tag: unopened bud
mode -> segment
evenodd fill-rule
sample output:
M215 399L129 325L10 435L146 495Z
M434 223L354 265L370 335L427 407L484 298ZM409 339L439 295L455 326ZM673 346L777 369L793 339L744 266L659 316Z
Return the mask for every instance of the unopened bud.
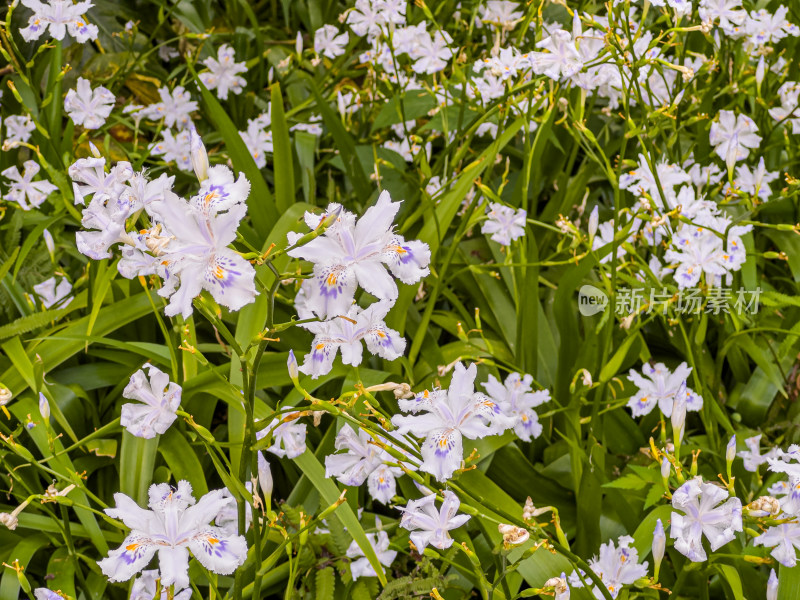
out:
M262 452L258 452L257 458L258 480L259 485L267 503L269 503L273 488L273 480L269 464Z
M778 588L779 582L774 569L771 570L767 585L766 598L768 600L778 600Z
M48 422L51 414L49 402L43 393L39 392L39 411L45 422Z
M290 349L289 354L287 360L287 366L290 378L295 383L297 383L299 377L298 364L292 349Z
M53 238L51 233L45 228L43 231L43 236L45 243L47 249L52 261L55 262L55 247Z
M303 51L303 41L302 34L299 30L296 37L295 46L295 50L298 55L302 55Z
M686 396L686 382L684 381L675 395L671 417L671 422L673 430L673 438L675 445L679 447L682 441L684 431L687 407Z
M760 89L762 83L766 72L766 68L764 56L762 55L760 58L756 69L755 78L757 86Z
M596 204L590 215L588 225L588 231L590 243L592 241L598 229L599 223L599 208Z
M732 435L727 445L726 450L726 460L729 469L734 460L736 456L736 436Z
M657 580L661 562L664 556L666 544L666 537L661 519L657 519L656 525L653 533L652 550L655 572L655 578Z
M207 152L201 138L192 124L190 131L190 152L192 167L199 181L202 182L208 178L208 174L209 162Z

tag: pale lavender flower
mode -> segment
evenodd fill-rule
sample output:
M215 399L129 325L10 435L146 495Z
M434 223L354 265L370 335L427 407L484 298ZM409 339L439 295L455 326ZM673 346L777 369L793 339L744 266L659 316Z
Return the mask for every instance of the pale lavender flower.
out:
M436 494L434 493L417 500L410 500L406 506L399 509L403 512L400 526L411 531L410 536L411 541L420 553L428 544L439 549L449 548L453 541L448 532L462 526L470 519L469 515L457 515L461 500L452 492L446 489L443 493L443 503L438 511L435 506Z
M149 510L142 509L127 494L115 493L116 508L104 509L108 516L121 520L131 531L119 548L110 552L108 557L98 562L103 573L111 582L127 581L146 566L158 551L162 586L174 585L179 589L189 586L189 551L208 570L223 575L229 575L245 562L248 544L243 536L227 534L222 528L207 525L226 503L222 490L210 491L196 503L188 481L180 481L175 489L165 483L152 485L149 490Z
M69 296L72 290L72 285L66 278L62 277L56 278L55 276L33 286L34 291L45 309L48 309L56 305L62 308L66 307L74 299Z
M687 366L686 362L682 362L673 372L662 363L651 364L646 362L643 366L641 374L631 368L628 377L638 388L636 393L628 403L634 417L641 416L649 413L657 405L666 418L671 417L674 403L678 393L693 369ZM687 411L699 411L703 405L703 398L687 387L685 390Z
M362 550L356 541L352 541L346 552L347 558L356 559L350 563L351 576L354 581L361 577L376 577L377 574ZM384 530L379 532L366 534L367 539L375 552L379 562L384 566L389 567L397 555L397 551L389 550L390 541L388 535Z
M128 430L134 436L149 439L153 438L158 434L164 434L177 417L176 413L181 403L182 388L176 383L170 381L169 376L153 365L146 365L149 373L146 377L144 370L139 370L132 375L128 384L123 391L123 397L140 401L143 404L133 403L127 403L122 406L120 424Z
M421 451L423 462L420 468L424 471L433 474L438 481L446 481L460 467L463 457L463 438L476 439L498 434L515 425L516 420L505 415L497 403L484 394L475 392L474 385L477 369L475 363L466 368L460 363L456 363L449 390L424 391L410 400L399 400L400 409L413 414L392 416L392 422L398 429L399 434L411 433L420 438L425 438Z
M87 0L75 3L71 0L48 0L44 2L37 0L22 0L22 4L35 12L29 19L28 26L20 30L21 37L27 41L38 39L49 29L50 36L57 40L63 40L67 32L80 43L96 39L98 34L97 26L87 23L83 16L94 4Z
M3 143L3 149L5 150L29 141L35 128L35 124L32 120L29 115L12 115L5 118L4 123L6 127L6 137Z
M23 164L24 170L21 175L16 165L9 167L2 171L2 176L12 182L6 195L6 199L17 203L21 209L26 211L40 206L52 192L58 188L47 180L33 181L33 179L40 171L39 164L32 160L26 160Z
M160 578L160 574L158 569L142 571L139 577L135 579L130 592L129 600L167 600L169 592L169 586L161 586L161 591L156 599L157 582ZM188 588L180 591L176 591L174 595L174 600L190 600L192 593L192 589Z
M235 62L234 49L224 43L218 50L217 59L207 58L202 62L210 71L202 73L199 76L204 85L210 90L216 89L218 97L223 100L228 99L228 93L240 94L247 81L239 74L246 72L247 68L244 62Z
M705 482L698 476L685 483L673 493L672 504L674 510L671 514L670 537L675 540L674 548L693 562L702 562L708 559L702 543L702 536L706 537L712 550L715 551L735 538L735 532L743 531L741 501L735 497L730 497L727 491L713 483Z
M542 427L533 408L551 400L549 390L532 391L531 384L533 380L531 374L521 377L519 373L510 373L503 384L493 376L489 374L487 382L482 384L487 393L498 405L506 416L515 420L514 431L521 440L528 441L536 438L542 433Z
M713 122L710 129L709 140L718 156L725 161L731 172L736 162L747 158L750 149L758 147L762 138L755 133L759 130L754 121L746 115L736 115L733 111L721 110L718 116L718 121Z
M788 568L796 566L797 560L796 549L800 549L800 523L793 521L769 527L766 531L754 539L754 545L760 545L773 549L770 553L779 563ZM788 515L782 515L782 518L788 518Z
M197 102L192 100L190 94L181 86L177 86L171 93L167 87L158 88L161 101L149 105L139 111L143 116L156 122L163 118L166 127L175 127L179 129L187 129L191 121L191 113L199 108Z
M337 204L328 205L327 215L338 214L337 218L324 234L302 246L289 250L288 255L314 262L314 276L308 290L309 309L322 318L346 314L350 309L358 285L380 300L395 300L399 294L392 274L406 284L416 283L429 272L430 252L428 245L418 241L406 241L394 232L392 223L401 203L392 202L388 192L384 190L375 206L368 209L360 219ZM317 228L325 217L306 212L305 222L312 229ZM299 233L289 233L288 237L290 244L295 244L303 235Z
M285 417L292 412L293 406L283 406L282 414L272 420L269 425L256 432L257 439L261 439L271 432L274 443L266 450L279 457L296 458L306 451L306 425L298 423L293 419L284 422Z
M647 561L640 564L637 550L630 545L635 541L629 536L623 536L618 539L618 547L611 541L601 545L598 557L592 558L588 564L591 569L602 581L614 599L618 596L624 585L631 585L637 580L647 576ZM574 587L584 587L578 572L574 572L569 578L570 585ZM597 599L602 600L604 596L599 588L595 587L592 591Z
M76 125L80 125L90 130L98 129L103 125L110 114L116 100L114 94L104 87L99 86L93 90L89 81L79 76L76 88L68 90L64 102L64 109Z
M513 208L497 203L490 203L488 207L487 220L482 224L481 232L485 234L491 234L491 239L499 244L503 246L509 246L511 242L525 235L525 225L527 216L527 212L523 209L515 210Z
M186 172L192 172L191 149L191 139L189 131L185 130L174 134L167 128L162 131L162 140L152 147L151 154L156 155L161 155L166 162L175 161L179 169Z
M334 25L326 24L315 31L314 40L314 48L315 52L328 58L333 59L343 54L348 43L349 37L347 32L340 34Z

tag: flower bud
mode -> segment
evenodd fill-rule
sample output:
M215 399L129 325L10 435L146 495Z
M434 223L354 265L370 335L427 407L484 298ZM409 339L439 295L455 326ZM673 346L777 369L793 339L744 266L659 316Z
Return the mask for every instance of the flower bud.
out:
M588 231L590 243L592 241L598 229L599 223L599 208L596 204L590 215L588 223Z
M43 231L43 236L47 249L52 261L55 262L55 247L53 238L51 233L45 228Z
M259 451L257 457L258 467L258 482L267 503L268 503L272 493L273 487L273 481L269 464L263 453Z
M729 469L734 460L736 456L736 437L734 433L730 439L727 445L726 450L726 460Z
M671 473L671 465L669 461L666 456L663 456L661 466L661 475L664 480L668 480Z
M764 79L766 68L764 56L762 55L759 60L756 70L755 77L756 83L759 90Z
M681 385L674 398L671 418L671 422L673 430L673 439L676 447L679 447L683 437L685 424L687 406L686 405L686 382L684 381Z
M299 376L298 368L298 364L292 349L290 349L289 354L287 361L287 365L290 378L295 383L297 383Z
M298 55L302 55L303 51L303 41L302 34L299 30L296 37L295 46L295 50Z
M43 393L39 392L39 411L45 422L48 422L51 414L49 402Z
M207 152L201 139L195 128L192 124L190 131L190 152L192 167L199 181L202 182L208 178L208 174L209 162Z
M779 582L774 569L771 570L767 585L766 598L768 600L777 600L778 596L778 588Z
M657 578L661 563L664 556L666 544L666 537L661 519L657 519L656 525L653 533L652 550L655 572L655 577Z

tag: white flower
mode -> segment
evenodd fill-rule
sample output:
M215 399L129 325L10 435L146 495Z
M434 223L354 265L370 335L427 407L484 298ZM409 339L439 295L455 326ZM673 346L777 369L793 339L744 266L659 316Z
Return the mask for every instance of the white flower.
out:
M64 102L64 109L76 125L81 125L90 130L97 129L103 125L110 114L116 99L113 93L103 86L99 86L92 90L89 80L79 77L77 81L77 88L68 90Z
M33 179L40 171L39 164L32 160L26 160L23 164L24 170L21 175L16 165L2 171L2 176L12 181L5 198L18 204L21 209L26 211L33 207L38 208L52 192L58 188L47 180L33 181Z
M612 540L600 546L599 557L594 557L588 563L593 572L600 578L613 598L617 597L623 586L633 584L636 580L647 576L648 561L639 564L638 550L630 546L635 540L629 536L623 536L618 539L618 548ZM569 583L574 587L584 587L580 577L576 572L569 576ZM595 597L601 600L605 597L596 586L593 590Z
M373 439L366 431L359 429L357 434L350 425L345 425L339 431L336 437L335 444L336 450L348 450L344 453L332 454L325 458L326 477L335 477L344 484L350 486L360 486L365 482L369 474L383 462L384 450L375 444L369 442Z
M169 590L169 586L162 586L160 593L156 599L157 582L161 578L158 569L142 571L140 575L134 582L131 589L129 600L167 600ZM192 589L188 588L174 594L174 600L190 600L192 593Z
M186 130L181 131L174 135L169 129L162 129L162 136L163 139L152 147L151 154L156 155L162 155L166 162L175 161L179 169L186 172L192 172L191 151L191 143L190 132Z
M375 500L384 504L389 504L396 494L396 479L403 475L403 471L398 467L392 467L385 463L381 463L368 477L367 482L369 495Z
M745 165L737 165L736 172L735 185L738 189L751 195L756 196L763 201L768 201L772 193L769 183L777 179L780 173L776 172L768 172L766 169L763 155L759 160L758 166L751 170Z
M672 500L673 509L681 512L672 512L671 517L670 537L675 540L673 547L694 562L702 562L708 559L702 543L702 536L706 537L713 552L734 539L734 532L743 531L741 501L735 497L730 497L727 491L712 483L705 482L698 476L685 483L674 492Z
M97 156L79 159L68 168L68 173L73 182L73 189L75 197L75 204L85 204L85 198L90 195L94 195L95 199L104 202L110 199L115 200L121 196L126 189L125 182L135 175L131 165L128 161L120 161L113 166L107 174L105 170L105 158L101 158L98 151ZM98 150L92 145L93 150Z
M515 420L514 431L521 440L528 441L536 438L542 433L542 427L533 408L551 400L549 390L532 392L531 384L533 380L531 374L520 378L520 373L510 373L503 384L490 374L487 382L482 384L488 394L498 405L505 415Z
M29 115L13 115L5 118L6 134L6 138L3 143L4 150L29 141L35 126Z
M583 59L576 46L576 41L569 32L561 29L550 31L550 35L537 43L535 47L545 49L541 52L531 52L529 58L533 71L538 74L543 74L553 80L567 79L579 73L583 67Z
M732 33L737 25L741 25L748 14L741 8L742 0L701 0L698 11L700 18L703 22L714 22L719 21L719 26L727 33Z
M22 4L35 12L29 19L28 26L19 31L25 41L29 41L37 39L49 29L50 35L57 40L62 40L67 32L80 43L97 38L98 30L96 26L86 22L83 16L93 5L92 1L85 0L74 4L72 0L48 0L44 2L37 0L22 0Z
M458 498L452 491L446 490L443 494L443 500L440 510L436 510L435 506L436 494L434 493L417 500L410 500L406 506L399 509L404 512L399 526L411 531L410 536L411 541L417 549L421 553L428 544L439 549L447 549L452 545L453 541L448 532L462 526L470 519L470 515L456 515L461 503Z
M800 524L796 521L792 521L767 528L765 532L754 539L754 545L762 545L769 548L773 548L770 554L781 564L789 568L796 566L797 560L796 553L796 549L800 549ZM789 518L786 514L780 518Z
M367 347L370 352L387 360L394 360L402 356L406 346L406 340L396 331L388 327L384 320L393 303L386 301L379 301L364 309L354 304L345 316L336 317L324 322L313 322L300 325L315 334L310 352L306 354L304 363L299 370L315 379L330 372L336 354L341 351L343 363L357 366L361 364L363 348L362 342L366 342ZM302 310L298 301L298 316L303 319L313 316L310 310Z
M333 59L344 54L349 39L348 32L338 34L338 30L334 25L326 24L315 31L314 40L314 51L328 58Z
M66 278L62 277L58 278L52 277L32 287L39 299L46 310L56 305L63 309L74 299L69 296L72 290L72 285Z
M768 461L768 459L777 457L777 453L775 448L770 449L768 452L762 455L760 451L760 442L762 434L757 435L744 440L748 450L739 451L736 455L743 459L743 465L746 470L752 472L756 472L760 466Z
M221 507L214 520L215 525L221 528L229 534L234 534L238 533L238 505L237 501L228 488L221 490L226 501L225 505ZM245 530L249 529L252 522L252 507L250 503L246 503L245 508ZM244 485L248 492L253 493L253 486L251 481L246 481Z
M496 242L504 246L509 246L511 242L525 235L525 225L527 216L527 212L523 209L516 210L498 203L490 203L488 209L488 218L482 225L481 232L485 234L491 234L491 239Z
M432 74L441 71L447 67L447 61L453 56L453 52L450 47L453 43L453 40L449 33L438 30L432 36L428 35L418 37L415 52L418 57L412 67L416 73L425 74Z
M507 29L512 29L515 24L523 18L523 13L517 10L520 6L515 2L508 0L487 0L484 6L480 6L480 17L477 21L483 24L489 24L501 27Z
M189 586L189 551L208 570L224 575L232 574L246 560L247 546L244 536L226 534L221 528L208 525L226 502L222 490L210 491L196 503L189 482L180 481L175 489L166 484L153 484L149 490L149 510L142 509L127 494L115 493L116 508L105 509L106 514L121 521L132 530L119 548L110 552L108 557L98 562L103 573L113 582L128 580L148 564L158 550L162 586L174 585L179 589Z
M34 591L34 595L36 600L64 600L65 596L53 591L46 588L36 588Z
M163 118L166 127L175 127L179 129L186 129L191 121L191 113L198 109L198 103L190 99L191 95L181 86L177 86L171 93L167 87L158 88L161 101L147 106L139 111L143 116L156 122Z
M350 563L351 574L354 581L361 577L376 577L377 575L374 569L365 556L363 551L358 545L356 541L352 541L345 554L351 559L358 558ZM366 534L367 539L375 552L379 562L385 567L389 567L392 563L397 554L397 551L389 550L390 541L388 535L384 530L379 532Z
M201 73L199 77L203 83L209 90L216 89L218 97L223 100L227 99L230 90L235 94L240 94L247 81L238 74L248 70L244 62L235 63L235 54L233 48L224 43L218 50L217 59L207 57L203 62L210 72Z
M683 362L673 372L662 363L651 364L646 362L643 366L641 375L631 368L628 378L639 388L627 404L632 411L634 417L640 416L650 413L657 404L665 417L670 418L672 413L673 405L683 385L693 369ZM699 411L703 405L703 398L687 387L684 392L688 411Z
M723 110L719 112L719 120L711 124L709 138L710 144L715 147L715 151L720 158L726 162L728 169L732 170L736 162L747 158L750 149L758 147L762 138L755 133L759 130L753 120L745 115L735 115L733 111Z
M314 276L308 290L309 309L322 318L346 314L350 309L358 284L379 300L394 300L399 296L396 284L386 268L403 283L414 284L429 273L430 251L427 244L417 241L406 242L402 237L394 233L392 223L401 205L391 201L389 193L384 190L375 206L369 208L357 222L355 215L334 204L328 206L328 214L339 214L335 222L320 236L300 247L289 250L288 254L293 257L306 259L314 264ZM313 230L322 222L323 217L306 212L306 224ZM296 243L303 235L291 233L287 236L291 245Z
M273 438L273 444L266 450L280 457L296 458L306 451L306 425L297 423L295 418L291 418L292 406L283 406L282 414L272 420L269 425L257 431L257 439L263 439L270 431Z
M128 430L134 436L149 439L164 433L176 419L176 412L180 405L182 389L178 384L169 380L169 376L152 365L147 365L148 369L147 377L142 369L132 375L128 384L121 395L126 398L138 400L144 404L127 403L123 405L121 415L120 424Z
M272 131L265 131L265 127L269 126L270 122L270 116L268 112L254 119L249 119L247 129L239 132L240 135L257 166L260 168L266 167L266 154L273 152Z
M515 424L516 420L505 415L497 403L487 396L474 390L474 382L478 369L474 363L467 369L460 363L456 363L449 390L424 391L411 400L399 400L400 409L413 415L394 415L391 422L398 427L398 434L410 433L425 440L421 449L423 460L420 469L434 475L438 481L446 481L460 467L463 456L462 437L476 439L499 434Z

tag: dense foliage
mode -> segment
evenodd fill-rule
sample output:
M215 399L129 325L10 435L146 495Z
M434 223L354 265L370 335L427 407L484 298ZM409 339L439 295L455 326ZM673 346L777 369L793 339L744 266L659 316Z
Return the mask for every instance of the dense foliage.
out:
M798 175L800 8L794 1L710 0L589 1L407 0L16 0L0 10L2 152L0 156L0 599L377 598L667 598L786 599L800 597L800 435L797 431L800 341Z

